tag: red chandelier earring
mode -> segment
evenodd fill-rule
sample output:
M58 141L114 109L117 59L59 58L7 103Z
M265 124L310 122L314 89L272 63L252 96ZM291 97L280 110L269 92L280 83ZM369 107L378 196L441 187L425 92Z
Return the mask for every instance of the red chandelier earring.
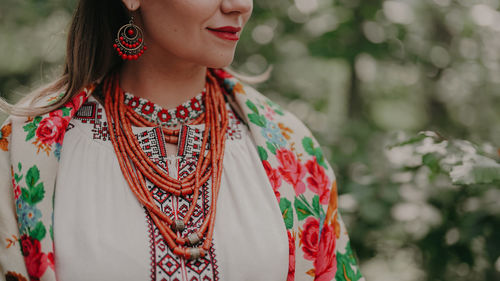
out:
M147 47L144 43L142 30L138 26L133 23L133 17L131 17L129 23L122 26L117 33L117 37L113 46L119 56L124 60L135 60L139 58L147 49Z

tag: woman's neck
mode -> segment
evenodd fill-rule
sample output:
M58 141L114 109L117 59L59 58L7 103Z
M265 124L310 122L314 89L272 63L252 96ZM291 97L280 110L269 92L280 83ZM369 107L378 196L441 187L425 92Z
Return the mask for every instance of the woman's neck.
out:
M207 67L191 63L177 61L173 58L169 58L163 57L160 59L152 53L148 54L145 53L139 60L133 61L127 61L123 66L120 72L120 85L124 91L129 92L136 96L144 98L164 108L172 108L195 96L201 92L205 86Z

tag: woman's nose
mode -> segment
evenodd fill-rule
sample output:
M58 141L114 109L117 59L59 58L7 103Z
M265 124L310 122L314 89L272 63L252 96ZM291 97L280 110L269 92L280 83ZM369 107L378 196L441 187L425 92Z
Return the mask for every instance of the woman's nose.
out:
M251 13L251 12L253 8L253 0L222 0L221 7L222 11L225 13L235 13L244 14Z

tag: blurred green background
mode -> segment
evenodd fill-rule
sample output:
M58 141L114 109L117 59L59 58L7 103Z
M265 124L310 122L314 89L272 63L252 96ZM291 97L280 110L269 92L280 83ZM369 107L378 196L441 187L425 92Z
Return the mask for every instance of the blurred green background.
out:
M369 281L407 280L500 280L500 87L500 0L254 0L254 13L242 36L233 66L238 71L251 75L261 73L270 65L275 66L271 78L256 87L272 99L294 113L312 129L336 171L339 185L340 207L364 275ZM35 87L49 81L62 71L66 32L76 1L50 0L2 0L0 11L0 94L12 103Z

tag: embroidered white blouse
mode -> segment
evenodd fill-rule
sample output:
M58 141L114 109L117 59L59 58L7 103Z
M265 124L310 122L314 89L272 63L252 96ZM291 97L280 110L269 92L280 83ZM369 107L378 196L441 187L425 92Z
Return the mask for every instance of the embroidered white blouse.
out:
M124 179L113 148L107 134L107 124L104 108L94 97L90 97L71 121L63 143L56 187L54 218L54 241L57 276L60 281L97 280L238 280L286 280L289 262L287 233L277 201L260 160L255 146L246 126L242 123L228 105L230 122L226 138L221 185L219 194L212 248L206 257L191 261L183 260L172 253L144 208L140 205ZM144 152L172 177L182 178L194 171L193 163L204 125L189 125L182 128L187 132L177 145L179 157L167 155L159 128L133 128ZM127 94L126 103L143 116L168 125L174 125L181 120L195 118L200 110L201 94L174 109L165 110L145 100ZM149 182L148 186L157 204L168 216L175 217L184 214L189 206L187 198L169 195ZM194 229L202 222L209 209L211 198L209 183L203 187L195 212L186 231Z

